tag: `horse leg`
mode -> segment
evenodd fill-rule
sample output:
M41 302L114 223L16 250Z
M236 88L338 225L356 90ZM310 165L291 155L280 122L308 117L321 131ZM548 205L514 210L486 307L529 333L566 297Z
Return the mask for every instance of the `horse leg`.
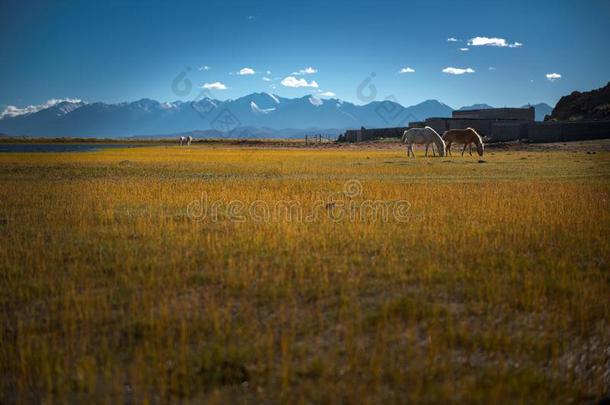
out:
M446 149L449 156L451 156L451 146L452 142L450 140L447 144L447 145Z
M426 144L425 157L427 157L428 150L429 146L429 144Z
M471 157L472 155L472 143L470 143L469 146L469 153Z
M462 152L462 156L463 158L466 149L468 145L466 144L464 144L464 147Z
M435 147L434 143L432 144L431 145L433 156L434 157L436 156L435 151Z

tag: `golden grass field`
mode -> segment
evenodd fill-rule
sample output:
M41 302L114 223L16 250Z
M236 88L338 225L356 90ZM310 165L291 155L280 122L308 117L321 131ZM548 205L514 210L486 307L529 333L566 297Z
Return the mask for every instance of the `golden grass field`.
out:
M164 146L106 150L86 153L0 154L0 245L0 403L92 403L405 403L582 403L610 395L610 152L555 149L487 150L484 164L471 157L427 158L407 159L405 150L394 147L245 147L213 145ZM232 201L274 203L291 200L308 212L319 201L328 202L310 222L282 216L268 221L248 216L237 221L226 209ZM372 217L336 220L337 198L357 209L367 200L408 201L407 221ZM193 217L191 208L202 206L202 196L221 207L217 216ZM342 190L347 180L358 180L362 194L347 197Z

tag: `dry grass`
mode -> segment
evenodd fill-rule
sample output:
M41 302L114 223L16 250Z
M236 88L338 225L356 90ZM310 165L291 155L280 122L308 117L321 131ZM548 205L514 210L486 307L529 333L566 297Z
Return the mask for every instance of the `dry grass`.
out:
M580 402L610 394L610 308L609 241L610 153L491 152L480 165L475 158L407 160L403 152L391 149L312 150L195 146L191 148L156 147L73 154L0 154L0 326L0 402L217 402L466 402ZM324 215L310 222L281 219L275 221L233 220L226 215L192 221L186 207L205 192L211 202L296 200L305 209L339 194L346 180L359 179L364 193L353 199L409 200L409 222L364 220L336 222Z

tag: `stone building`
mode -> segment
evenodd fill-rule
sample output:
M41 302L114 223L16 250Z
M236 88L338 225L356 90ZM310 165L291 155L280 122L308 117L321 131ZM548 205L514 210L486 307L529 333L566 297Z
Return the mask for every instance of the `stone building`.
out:
M610 138L610 121L551 122L535 122L535 110L532 106L528 108L503 108L468 110L457 110L452 112L452 117L435 117L429 118L424 121L410 122L408 127L367 129L363 127L359 130L349 130L339 139L348 142L356 142L372 140L382 138L400 138L406 129L428 126L432 128L442 135L446 130L455 129L473 128L481 135L487 137L488 142L501 142L521 140L532 142L552 142L576 140Z

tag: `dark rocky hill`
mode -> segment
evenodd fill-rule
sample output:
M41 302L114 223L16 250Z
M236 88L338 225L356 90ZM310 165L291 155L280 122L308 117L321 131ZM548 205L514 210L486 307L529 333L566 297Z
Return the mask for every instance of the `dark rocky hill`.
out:
M550 115L545 118L545 121L569 121L592 120L610 120L610 81L605 87L587 92L580 92L576 91L567 96L562 97L557 104Z

